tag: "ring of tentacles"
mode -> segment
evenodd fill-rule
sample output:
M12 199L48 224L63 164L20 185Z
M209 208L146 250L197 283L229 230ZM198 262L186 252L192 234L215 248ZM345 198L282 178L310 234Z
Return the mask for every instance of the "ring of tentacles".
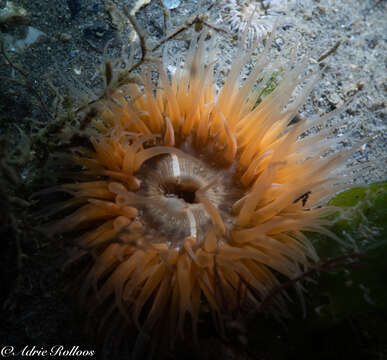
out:
M265 82L263 70L269 60L263 53L245 80L240 81L240 73L251 55L243 54L235 60L221 89L217 90L214 79L215 49L206 50L203 36L191 43L184 66L171 76L164 69L163 64L158 65L158 84L153 83L150 66L143 69L141 85L132 83L122 86L99 104L98 112L88 128L88 136L92 146L74 149L72 160L80 166L81 180L55 187L55 191L68 192L72 198L55 207L59 213L70 208L75 209L47 228L49 234L69 233L79 253L93 253L92 260L82 281L80 296L91 312L103 305L107 314L101 323L114 316L123 318L146 331L161 323L174 335L183 331L189 318L195 329L203 303L217 316L226 308L232 310L243 305L258 306L272 288L279 284L278 277L292 278L309 267L318 258L305 232L319 232L334 237L326 228L329 222L324 216L329 209L320 205L336 191L336 178L331 173L345 158L347 154L332 152L325 156L333 141L326 141L327 131L300 138L311 127L323 124L329 115L291 123L313 87L318 74L301 76L306 63L292 66L285 72L277 88L258 103L256 86ZM306 81L305 89L288 104L296 86ZM284 306L282 297L274 300L279 309ZM90 298L94 299L93 306L88 305Z

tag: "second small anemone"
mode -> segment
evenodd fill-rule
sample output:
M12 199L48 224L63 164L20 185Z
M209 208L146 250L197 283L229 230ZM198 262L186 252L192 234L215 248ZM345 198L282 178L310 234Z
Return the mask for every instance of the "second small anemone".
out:
M263 1L255 0L229 0L231 1L226 1L222 8L224 13L223 20L230 25L231 31L237 34L246 33L250 43L266 38L273 29L278 16L285 13L287 6L287 0L267 0Z

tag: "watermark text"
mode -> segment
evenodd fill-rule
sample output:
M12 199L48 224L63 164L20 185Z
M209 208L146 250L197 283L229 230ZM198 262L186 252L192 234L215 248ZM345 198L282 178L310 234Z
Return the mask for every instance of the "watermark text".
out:
M0 348L0 357L7 357L11 358L15 356L32 357L81 357L92 358L96 354L95 350L82 349L80 346L65 346L61 345L45 346L27 345L21 348L9 345L7 345Z

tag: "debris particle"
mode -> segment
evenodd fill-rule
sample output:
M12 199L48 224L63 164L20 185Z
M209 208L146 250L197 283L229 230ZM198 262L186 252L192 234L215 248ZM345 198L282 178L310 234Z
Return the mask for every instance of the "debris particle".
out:
M343 101L338 94L334 93L332 94L330 94L327 98L330 104L336 108L338 108L342 106L344 102Z
M7 1L5 7L1 9L0 10L0 25L3 24L18 24L25 23L27 22L28 14L26 10L22 7L16 5L11 1Z
M22 39L18 39L8 34L7 33L4 37L5 42L10 51L20 53L24 52L25 49L39 40L42 36L46 36L47 35L43 32L33 27L29 26L27 30L26 36Z
M60 36L60 40L64 42L67 42L71 40L72 38L71 34L66 33L62 33Z
M74 67L73 70L76 75L81 75L82 71L83 70L79 67Z
M130 15L134 16L138 10L139 10L144 6L150 3L152 1L150 0L137 0L136 4L135 4L130 12Z
M107 43L115 37L115 31L110 28L108 24L102 23L95 23L97 24L90 25L84 28L83 33L84 37L89 44L97 51L102 53Z

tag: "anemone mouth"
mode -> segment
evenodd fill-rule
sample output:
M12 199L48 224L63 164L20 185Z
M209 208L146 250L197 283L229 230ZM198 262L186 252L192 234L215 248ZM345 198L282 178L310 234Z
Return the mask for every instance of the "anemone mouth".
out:
M223 169L213 167L203 160L185 152L184 156L174 154L158 156L147 161L139 171L137 175L142 182L137 194L143 197L142 214L147 228L157 230L158 236L162 235L168 238L167 242L178 248L183 247L183 240L187 237L194 237L199 243L203 242L204 237L213 224L208 209L204 206L200 192L207 199L219 217L230 229L235 222L235 218L232 214L232 204L246 191L233 180L233 173L229 168Z
M192 204L197 203L196 196L196 192L200 187L196 184L191 182L190 179L170 179L160 184L160 188L165 198L177 198L182 200L186 204Z

